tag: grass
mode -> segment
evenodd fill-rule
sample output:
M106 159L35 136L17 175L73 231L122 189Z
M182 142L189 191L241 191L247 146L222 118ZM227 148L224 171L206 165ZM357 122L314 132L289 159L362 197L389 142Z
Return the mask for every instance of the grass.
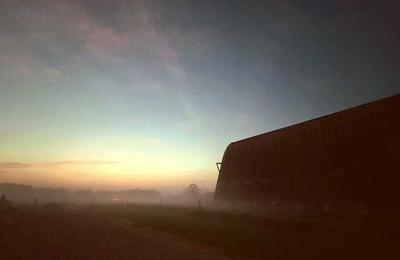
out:
M0 259L56 259L63 258L84 259L134 259L142 251L144 256L155 248L141 249L158 244L137 241L137 234L144 231L143 227L148 227L176 236L175 248L180 248L180 238L221 250L228 256L240 259L395 259L400 255L400 238L395 234L362 228L348 224L311 219L268 217L254 216L223 211L202 210L191 208L151 205L100 205L70 210L53 205L52 207L41 207L36 210L28 209L20 209L0 214ZM108 224L107 219L125 223L121 228ZM164 248L162 252L169 252Z
M388 259L395 255L400 255L400 251L396 245L400 242L399 238L391 234L362 229L342 223L325 222L314 219L290 219L271 217L260 217L241 214L233 214L229 212L203 210L179 207L162 207L154 205L127 205L123 206L102 206L95 210L129 220L138 225L144 225L159 229L166 232L180 235L192 240L223 249L227 255L242 258L301 259L375 259L373 258Z

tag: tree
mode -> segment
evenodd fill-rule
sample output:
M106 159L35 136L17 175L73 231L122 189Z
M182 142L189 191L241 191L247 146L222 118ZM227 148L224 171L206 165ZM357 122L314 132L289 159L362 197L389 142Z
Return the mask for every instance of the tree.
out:
M0 198L0 211L7 210L9 210L11 208L11 204L9 202L6 198L5 194L2 194Z
M186 197L187 196L189 198L193 199L197 199L200 195L200 190L196 184L191 184L185 189L184 193Z

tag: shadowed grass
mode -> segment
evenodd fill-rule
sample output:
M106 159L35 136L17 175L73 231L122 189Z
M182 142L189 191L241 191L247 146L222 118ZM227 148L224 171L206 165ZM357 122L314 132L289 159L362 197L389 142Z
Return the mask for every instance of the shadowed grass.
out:
M316 219L302 219L254 216L229 212L204 210L180 207L149 205L101 205L71 210L59 205L48 207L41 207L36 210L28 209L17 209L11 212L0 214L0 259L55 259L72 256L76 259L134 259L140 255L144 259L156 251L162 254L168 253L174 247L173 255L193 256L194 250L182 255L181 248L190 240L200 247L207 246L217 249L222 249L227 256L242 259L254 258L259 259L397 259L400 254L400 238L392 233L380 232L343 223L320 221ZM155 242L161 237L168 237L168 248L158 248L161 244ZM160 230L165 232L149 232L149 230Z
M373 257L391 259L400 252L396 244L400 242L399 238L385 233L374 232L343 223L323 222L316 219L291 219L253 216L242 214L233 214L228 212L203 210L179 207L162 207L154 205L126 205L122 206L101 206L93 210L130 220L137 225L144 225L159 229L166 232L175 234L216 247L222 248L228 256L280 259L335 259L339 258L362 259L369 259Z

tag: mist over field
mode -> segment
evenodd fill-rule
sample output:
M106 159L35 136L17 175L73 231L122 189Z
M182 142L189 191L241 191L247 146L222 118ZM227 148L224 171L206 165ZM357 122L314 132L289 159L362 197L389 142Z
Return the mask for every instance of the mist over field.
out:
M202 206L211 205L213 201L213 193L200 190L195 183L181 189L181 191L174 193L161 193L157 190L153 189L107 190L74 189L43 187L37 187L28 185L9 183L0 183L0 195L4 195L7 200L16 205L30 206L34 207L39 205L58 204L66 206L69 204L88 205L101 204L112 204L116 205L127 204L140 204L175 205L198 206L202 202Z

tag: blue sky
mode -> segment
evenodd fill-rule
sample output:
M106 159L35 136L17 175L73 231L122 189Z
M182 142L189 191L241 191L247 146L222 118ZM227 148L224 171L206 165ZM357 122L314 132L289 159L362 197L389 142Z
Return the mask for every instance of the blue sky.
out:
M142 1L95 1L39 0L35 1L3 1L0 10L0 180L43 185L73 186L97 188L152 187L163 189L179 189L193 182L206 189L213 190L217 176L215 162L220 161L227 145L233 141L309 119L400 92L399 4L338 1L311 1L306 3L287 1Z

